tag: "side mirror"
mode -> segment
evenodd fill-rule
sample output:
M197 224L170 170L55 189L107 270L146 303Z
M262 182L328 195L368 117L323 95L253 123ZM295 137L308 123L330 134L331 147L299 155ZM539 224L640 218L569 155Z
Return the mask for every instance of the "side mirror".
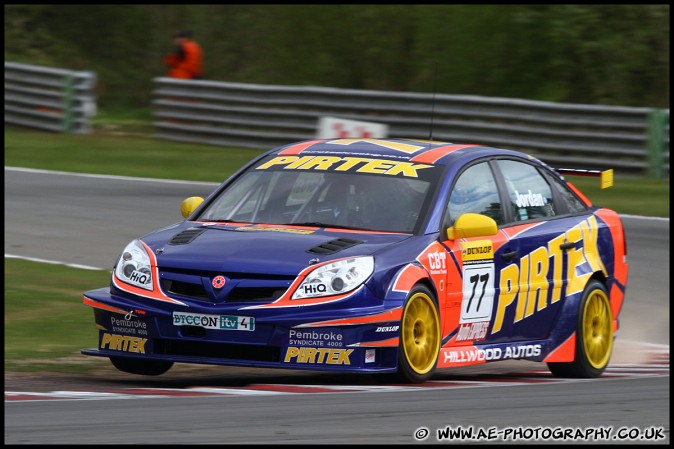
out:
M181 206L181 213L184 218L188 218L192 213L204 200L203 198L199 197L190 197L182 201Z
M457 218L457 219L452 227L447 228L446 233L447 239L452 240L460 238L478 237L495 235L498 231L497 223L491 218L484 215L473 213L465 213Z

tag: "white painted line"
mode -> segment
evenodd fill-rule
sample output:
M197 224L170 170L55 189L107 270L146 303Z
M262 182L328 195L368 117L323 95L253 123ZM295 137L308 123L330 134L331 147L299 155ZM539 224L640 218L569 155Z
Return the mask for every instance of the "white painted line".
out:
M5 258L26 260L35 262L51 264L56 265L62 265L67 266L72 268L90 270L98 270L113 271L110 269L108 269L90 266L77 264L73 264L59 261L48 260L30 257L9 254L5 254Z
M69 172L48 170L17 167L5 166L5 170L10 171L15 171L29 173L35 173L61 175L75 176L99 179L105 179L127 181L131 180L134 181L148 182L165 183L178 184L199 185L216 186L221 183L209 182L191 181L166 179L148 178L123 176L117 175L110 175L92 174Z
M656 217L642 216L626 214L618 214L621 218L640 219L654 220L659 221L668 221L671 219L668 217Z
M105 392L94 392L78 391L74 392L64 391L55 391L53 392L5 392L5 402L31 402L46 401L50 402L59 401L84 400L100 400L154 398L158 396L145 396L129 394L124 394ZM17 400L12 398L16 396L30 396L35 399Z
M266 390L253 390L247 389L225 388L218 388L199 387L195 388L189 388L184 391L203 393L207 393L217 395L233 395L256 396L261 396L276 395L287 394L287 392L280 391Z
M638 371L642 372L655 371L660 371L664 369L669 369L670 365L668 364L649 364L647 365L610 365L605 369L608 371Z
M646 342L639 341L633 340L622 340L621 338L620 343L632 344L634 345L647 347L656 348L662 350L666 350L668 351L670 346L667 344L650 343Z

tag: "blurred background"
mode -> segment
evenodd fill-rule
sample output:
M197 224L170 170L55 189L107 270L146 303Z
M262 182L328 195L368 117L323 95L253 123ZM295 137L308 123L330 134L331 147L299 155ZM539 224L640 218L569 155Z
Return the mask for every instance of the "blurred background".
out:
M205 80L413 92L480 95L574 103L669 108L669 5L74 5L5 5L5 61L33 64L97 72L98 110L149 108L153 77L165 75L162 57L171 50L174 32L189 29L204 50Z

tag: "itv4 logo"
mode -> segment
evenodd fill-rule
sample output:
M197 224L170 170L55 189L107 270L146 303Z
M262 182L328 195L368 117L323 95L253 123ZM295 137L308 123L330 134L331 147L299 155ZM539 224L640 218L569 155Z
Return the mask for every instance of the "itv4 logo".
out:
M238 325L237 317L227 316L221 316L220 319L220 328L223 329L237 329Z
M223 330L232 330L253 331L255 328L255 319L252 317L230 316L219 316L219 328Z

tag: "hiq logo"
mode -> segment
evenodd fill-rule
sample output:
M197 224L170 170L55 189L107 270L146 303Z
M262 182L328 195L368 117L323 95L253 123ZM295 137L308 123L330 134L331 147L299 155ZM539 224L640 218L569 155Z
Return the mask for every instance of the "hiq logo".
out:
M147 284L149 281L149 276L145 273L134 270L129 277L130 281L141 284Z
M325 293L327 290L327 288L325 284L307 284L302 287L304 293L307 294Z

